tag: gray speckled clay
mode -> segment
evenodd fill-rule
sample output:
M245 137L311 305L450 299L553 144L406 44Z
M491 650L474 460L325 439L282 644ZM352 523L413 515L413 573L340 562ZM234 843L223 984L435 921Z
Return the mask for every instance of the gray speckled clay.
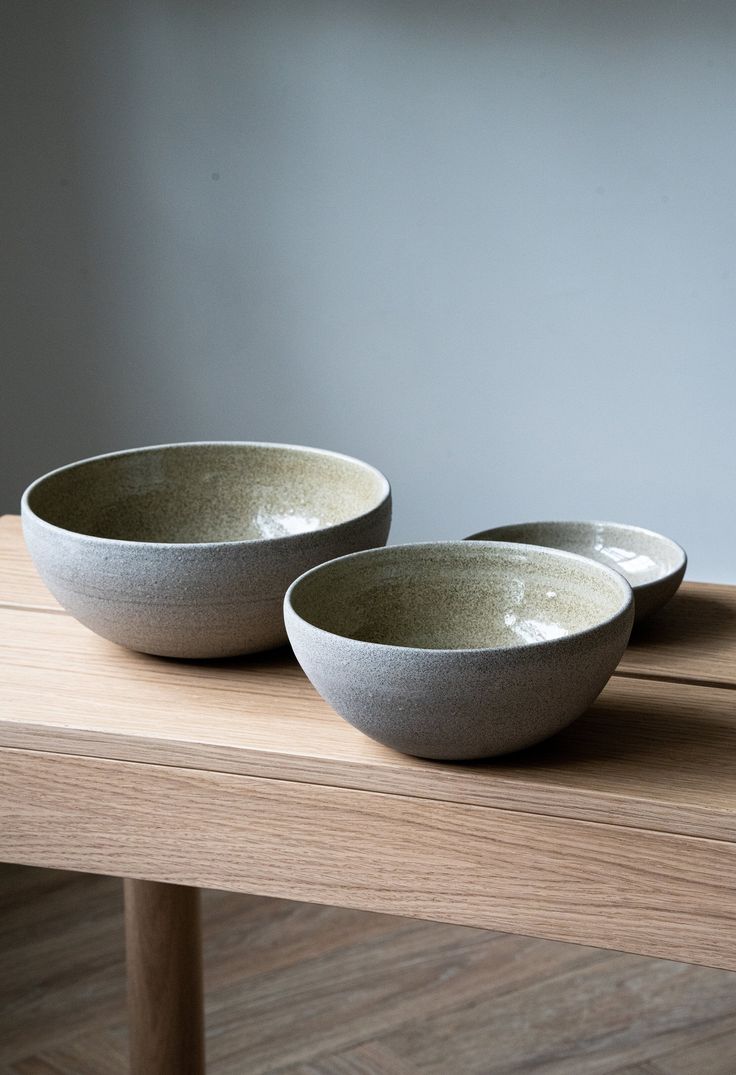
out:
M686 571L687 559L685 551L671 539L652 531L635 526L597 521L587 522L546 521L502 526L478 533L467 540L492 540L536 545L560 549L586 556L617 570L628 580L634 592L636 623L640 622L671 599L678 589Z
M129 648L159 655L194 658L221 657L266 649L286 643L282 609L283 596L290 582L307 569L331 557L384 544L388 535L391 513L390 488L384 476L367 464L332 452L286 445L225 442L157 446L96 457L57 470L35 481L22 496L24 536L39 573L63 607L97 634Z
M285 623L296 657L320 694L349 722L374 739L406 753L434 759L456 760L486 757L528 747L561 729L589 708L613 672L627 644L633 620L633 598L630 586L619 574L588 559L560 551L496 542L452 542L389 547L343 557L311 570L293 583L285 597Z

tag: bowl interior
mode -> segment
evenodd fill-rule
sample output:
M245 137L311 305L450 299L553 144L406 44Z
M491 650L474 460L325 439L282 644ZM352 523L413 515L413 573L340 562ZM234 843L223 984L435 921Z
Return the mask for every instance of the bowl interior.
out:
M621 524L590 522L535 522L498 527L478 534L473 539L508 541L539 545L565 550L589 557L614 568L624 575L633 587L646 585L665 577L682 566L683 551L673 542L664 536L642 529Z
M184 543L235 541L276 538L335 525L361 515L380 504L387 492L386 482L378 472L359 461L315 450L272 445L215 443L171 445L104 456L69 466L42 478L28 493L28 506L40 519L68 530L97 537L136 541Z
M620 612L631 601L631 591L624 581L590 561L579 560L551 550L527 548L507 543L457 543L398 546L356 554L321 565L295 582L288 598L295 613L311 624L331 633L368 642L427 649L504 648L552 640L596 626Z

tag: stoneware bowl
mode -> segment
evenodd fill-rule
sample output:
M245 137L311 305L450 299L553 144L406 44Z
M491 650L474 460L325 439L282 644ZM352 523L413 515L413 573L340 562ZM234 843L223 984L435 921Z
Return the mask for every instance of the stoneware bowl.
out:
M633 620L632 588L618 573L591 560L560 551L507 543L459 541L389 547L346 556L308 571L291 585L285 597L285 624L297 658L318 692L348 721L375 740L406 753L434 759L457 760L487 757L528 747L561 729L589 708L613 672L627 644Z
M22 515L26 542L40 575L62 606L95 633L132 649L160 655L191 658L223 657L276 647L286 642L282 610L283 596L292 579L327 559L385 543L392 511L389 483L379 471L360 461L328 451L295 446L241 442L166 444L100 456L58 469L32 483L22 497Z
M603 522L557 522L547 521L503 526L484 531L472 536L469 540L492 540L539 545L565 550L589 557L619 571L633 587L635 602L635 617L637 624L665 604L675 594L685 574L687 559L685 551L671 539L652 531L635 526Z

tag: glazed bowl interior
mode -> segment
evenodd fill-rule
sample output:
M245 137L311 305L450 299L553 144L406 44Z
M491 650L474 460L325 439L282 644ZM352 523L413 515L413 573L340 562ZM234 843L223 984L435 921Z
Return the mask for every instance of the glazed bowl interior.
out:
M497 527L477 534L469 540L493 540L546 546L590 557L617 570L625 576L633 587L645 586L664 578L681 569L685 559L683 549L670 539L646 529L622 524L599 522L560 522L546 521Z
M265 444L220 442L167 445L102 456L57 470L36 482L27 492L27 506L43 521L66 530L101 538L155 543L211 543L274 539L333 526L364 515L380 504L388 494L387 482L377 470L354 459L315 449Z
M293 584L286 599L297 616L326 632L366 642L423 649L459 649L504 648L549 641L588 630L618 615L631 601L631 587L615 573L591 561L557 551L495 542L453 542L434 544L396 546L355 554L318 566Z

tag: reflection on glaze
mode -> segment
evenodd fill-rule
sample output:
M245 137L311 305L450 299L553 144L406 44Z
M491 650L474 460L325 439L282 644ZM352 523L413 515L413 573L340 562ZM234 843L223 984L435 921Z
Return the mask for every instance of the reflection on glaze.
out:
M504 616L505 624L516 638L523 642L528 643L547 641L567 636L570 632L560 624L536 619L526 619L518 620L515 614L507 612Z
M662 572L654 560L644 553L640 554L614 546L606 545L602 542L596 542L594 550L599 560L609 563L635 582L641 582L658 577Z
M312 625L351 640L412 649L439 650L503 649L552 643L597 626L622 610L630 593L614 572L598 567L589 560L569 559L543 549L523 551L523 564L514 546L479 546L469 542L394 547L326 564L303 580L293 605L298 616L307 611Z
M317 530L322 524L320 519L314 516L306 516L295 513L274 514L270 513L266 514L258 512L253 521L253 526L260 537L269 539L292 535Z
M504 624L510 633L505 640L496 640L495 644L510 645L520 642L529 643L547 641L568 636L570 629L557 622L559 614L555 615L554 608L550 608L547 620L520 617L514 612L508 611L503 614ZM519 607L529 603L526 581L519 577L509 580L511 592L508 596L513 605ZM543 596L553 602L557 597L557 590L547 589Z

